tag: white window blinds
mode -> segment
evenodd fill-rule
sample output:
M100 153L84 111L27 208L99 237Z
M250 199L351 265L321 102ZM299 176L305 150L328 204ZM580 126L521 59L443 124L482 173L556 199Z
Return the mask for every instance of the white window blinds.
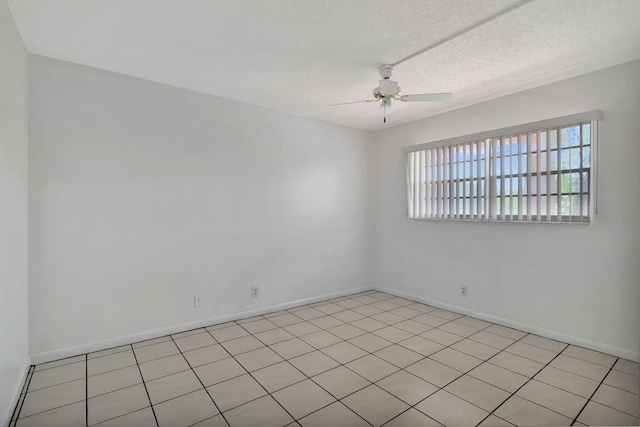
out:
M603 114L597 110L584 113L441 141L403 148L407 157L408 217L415 219L431 219L497 221L559 222L590 223L594 212L594 173L597 121Z

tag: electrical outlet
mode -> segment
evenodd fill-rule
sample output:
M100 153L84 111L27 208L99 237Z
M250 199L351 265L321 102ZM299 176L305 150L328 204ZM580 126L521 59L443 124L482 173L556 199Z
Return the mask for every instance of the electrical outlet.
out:
M462 286L460 290L461 297L462 296L467 297L468 295L468 287L466 286Z
M193 300L194 307L200 307L202 304L202 298L198 296L194 296L194 302Z
M253 298L257 298L259 293L259 288L255 286L251 287L251 297Z

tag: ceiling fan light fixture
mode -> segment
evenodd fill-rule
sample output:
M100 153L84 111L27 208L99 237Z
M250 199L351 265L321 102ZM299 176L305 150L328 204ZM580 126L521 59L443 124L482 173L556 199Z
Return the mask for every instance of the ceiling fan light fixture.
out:
M392 96L396 94L399 90L399 87L398 82L390 80L379 80L379 89L381 93L385 96Z

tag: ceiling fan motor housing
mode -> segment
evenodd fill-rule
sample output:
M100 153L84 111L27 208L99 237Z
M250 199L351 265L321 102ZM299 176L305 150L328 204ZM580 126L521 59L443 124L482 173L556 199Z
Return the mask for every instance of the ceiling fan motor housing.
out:
M392 75L393 67L392 65L384 65L380 67L379 71L382 78L386 80L390 79L391 75Z

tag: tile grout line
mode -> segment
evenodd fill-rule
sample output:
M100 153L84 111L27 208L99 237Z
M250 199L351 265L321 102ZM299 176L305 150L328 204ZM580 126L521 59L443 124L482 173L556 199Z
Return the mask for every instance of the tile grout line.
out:
M503 390L499 387L493 384L488 383L485 381L472 376L468 373L472 370L486 363L493 364L489 362L489 360L502 352L507 348L516 343L519 342L529 334L526 334L518 339L514 341L514 342L504 349L500 350L496 353L480 363L474 367L465 372L462 372L454 368L447 365L441 364L462 373L452 380L445 384L444 386L440 387L427 381L428 383L433 385L438 388L438 390L425 397L414 404L401 413L397 415L392 420L413 408L430 418L433 419L433 418L421 411L415 407L436 393L443 390L444 391L451 394L464 401L484 411L490 413L479 422L481 423L488 417L493 413L480 407L474 403L469 401L446 390L444 388L466 375L470 375L471 377L497 388ZM454 345L459 341L455 341L457 342L452 344L432 354L442 351ZM484 329L477 331L479 332L483 331L491 326L488 326ZM450 323L458 319L454 319L447 323ZM460 351L460 352L466 355L471 356L466 353ZM431 359L430 360L440 363L437 360ZM509 399L512 396L510 395L505 401ZM419 360L413 364L421 362ZM406 371L410 374L415 375L410 372ZM468 339L468 337L462 339ZM429 356L425 357L429 359ZM434 419L438 423L440 422ZM453 349L457 351L460 350ZM407 366L408 367L414 364ZM500 368L502 367L497 366ZM422 379L425 381L427 380ZM391 420L387 421L390 422ZM482 344L484 343L479 343ZM494 348L496 347L491 347ZM501 368L504 369L506 368ZM521 375L523 374L518 374Z
M32 392L41 391L62 385L71 383L73 382L82 380L84 378L94 377L98 375L106 374L114 372L123 369L131 367L136 365L131 365L114 369L89 376L90 377L83 377L79 378L50 385L37 389L30 391ZM42 371L36 371L38 372L34 372L34 374L40 372L44 372ZM84 363L82 362L74 362L77 363ZM50 369L54 369L56 368L52 368ZM91 360L93 359L88 359ZM69 365L64 365L67 366ZM62 405L65 406L67 405Z
M452 334L461 337L461 339L449 345L443 347L443 348L427 356L425 356L420 353L414 352L423 356L422 358L411 364L406 366L405 368L401 368L394 364L390 362L387 362L394 366L398 368L400 370L394 372L375 381L376 382L368 380L370 379L364 378L372 384L369 385L375 385L379 388L388 393L389 393L389 392L385 390L377 384L378 382L383 380L388 377L400 371L403 371L409 374L421 379L425 382L427 380L425 380L408 371L405 371L406 368L422 361L429 358L429 359L433 361L439 363L436 359L430 359L430 355L435 354L448 348L456 344L456 343L465 339L470 339L470 337L478 333L479 332L484 331L490 327L494 325L495 324L490 324L481 329L477 329L474 327L471 327L467 325L462 324L462 325L467 326L472 329L476 329L476 330L477 331L472 334L466 337L457 335L458 334ZM412 405L404 411L397 415L393 418L385 423L385 424L396 418L403 413L414 407L433 394L443 389L451 383L455 381L461 377L468 374L469 371L463 372L459 371L459 370L443 364L443 365L462 373L454 379L442 387L440 387L437 391L422 399L418 402L416 404ZM491 363L488 360L498 354L507 350L505 349L520 341L527 336L532 334L527 333L524 335L516 340L508 346L503 349L496 348L480 342L479 343L497 350L499 350L499 351L488 359L483 361L475 367L471 369L473 369L485 363ZM384 340L388 341L386 339L375 334L373 334L373 332L392 326L395 324L403 322L405 320L409 320L422 315L423 314L427 314L431 312L421 312L421 314L419 314L410 318L403 318L405 319L391 324L388 324L384 322L378 321L385 324L386 326L370 331L365 331L365 334L369 333L374 335ZM435 317L439 317L444 320L448 320L446 322L434 327L433 326L424 324L426 326L430 326L431 328L429 330L438 329L442 326L448 324L453 323L457 320L463 317L468 317L470 316L460 315L461 316L454 319L446 319L439 316L435 316ZM338 363L339 363L339 366L342 366L360 376L362 376L361 375L354 371L349 367L334 359L330 356L324 353L320 348L315 348L315 351L319 351L324 354L328 357L334 360ZM403 340L402 340L398 342L391 342L391 344L390 345L377 350L375 351L380 351L390 347L394 345L398 345L410 351L414 351L410 349L401 345L400 342L405 341ZM358 360L367 356L367 355L371 355L375 357L379 357L372 353L367 350L357 347L369 354L362 356L346 363L350 363L356 360ZM369 386L367 386L355 391L345 396L341 399L339 399L339 401L367 387ZM372 318L372 316L389 312L390 310L384 310L380 313L375 314L373 315L363 317L365 318ZM348 341L341 338L325 329L320 329L322 330L341 339L344 342ZM394 395L390 393L393 396L406 404L409 404L406 402ZM414 336L411 338L420 336L419 334L414 334L408 331L404 331L410 333ZM476 357L468 354L461 351L461 353L465 354L471 357ZM367 305L374 304L376 303L365 304L367 303L360 303L363 305ZM478 406L471 402L467 402L475 406ZM313 381L311 377L307 377L310 379L315 383L315 381ZM398 308L401 308L405 306L403 306L398 306ZM331 346L330 344L329 346L321 347L324 348ZM567 345L566 344L565 349L569 346ZM353 308L349 309L346 310L353 310ZM237 325L242 326L242 323ZM381 360L385 361L386 360L380 358ZM437 309L433 310L431 311L436 311ZM294 315L296 314L294 313L290 313ZM438 344L442 345L442 344L435 342ZM322 373L318 373L319 376ZM466 401L465 399L459 398L461 399ZM490 412L488 416L492 414ZM428 338L420 337L426 339ZM478 341L472 340L473 341L477 342ZM560 353L557 353L556 355L556 356ZM530 376L529 380L532 378ZM387 301L385 300L380 300L383 301ZM391 310L395 310L396 309L391 309ZM407 338L407 340L410 339L410 338ZM508 337L504 337L502 338L506 338ZM537 375L537 373L533 375ZM432 384L428 382L428 380L427 383ZM535 346L538 348L540 347ZM305 375L307 374L302 373ZM319 410L323 408L318 409ZM356 308L358 307L353 307ZM455 313L458 314L460 313ZM404 316L399 316L402 317ZM305 321L304 319L302 320ZM314 319L309 319L312 320ZM373 319L376 320L378 319ZM422 322L417 322L420 323ZM496 335L498 334L493 334ZM331 368L334 369L336 368ZM319 384L318 385L321 387Z
M167 339L153 343L150 341L154 341L159 340L163 338L168 338L172 335L168 334L170 335L165 335L158 337L136 342L130 344L128 344L132 346L138 344L143 344L144 342L144 345L139 345L136 347L132 347L134 351L135 350L136 350L148 347L154 345L156 345L164 343L171 341L171 339ZM97 356L100 357L105 357L103 356ZM199 329L201 328L197 328L195 329ZM186 331L184 332L188 332L190 331ZM113 353L116 354L118 353Z
M27 418L42 414L46 412L61 408L79 403L87 399L80 399L80 400L64 404L38 412L31 414L23 418ZM20 409L17 418L15 419L16 425L20 418L20 414L23 406L26 399L26 391L25 394L25 398L20 405ZM82 378L62 383L61 384L66 384L71 382L80 381L82 380ZM51 386L36 390L35 392L47 389L56 386ZM29 380L29 386L31 381L32 374ZM36 367L33 364L32 367ZM26 388L28 389L28 385ZM13 421L15 420L10 420Z
M23 386L23 391L24 397L21 402L17 402L19 403L14 410L15 419L12 414L12 417L9 421L10 425L13 420L15 420L15 425L17 425L20 415L23 406L27 396L27 392L30 385L33 374L35 370L35 365L31 365L28 372L27 376L27 380Z
M137 365L135 364L131 364L129 365L120 367L95 374L89 376L88 378L92 378L97 376L106 374L110 374L117 371L129 368L130 368ZM38 390L43 390L47 388L53 387L54 386L49 386ZM94 360L96 359L89 359L89 361ZM60 383L60 384L64 384L65 383ZM60 385L59 384L55 384L58 385ZM72 381L67 381L70 382Z
M604 382L604 381L613 369L615 365L620 359L621 358L617 358L616 360L609 369L607 373L602 379L591 395L587 400L583 406L573 420L570 426L574 426L577 421L577 420L586 407L592 400L594 396L600 387ZM610 407L607 405L603 405L608 407ZM598 403L600 402L595 402ZM611 408L614 409L616 408ZM624 411L619 411L622 412Z
M494 413L521 389L527 384L534 379L534 377L540 373L544 369L548 366L567 349L571 345L566 344L565 348L558 352L555 356L533 375L527 379L527 381L519 387L508 397L488 414L478 425L480 424L490 416L493 415L497 417L499 416ZM541 404L534 402L532 402L527 399L517 396L528 401L544 408L567 418L570 418L565 415L558 412ZM530 333L525 336L531 335Z
M396 365L381 358L380 358L373 353L361 348L356 345L354 345L367 353L367 354L358 358L357 358L346 363L350 363L368 356L369 355L379 358L381 360L390 364L399 369L392 373L381 378L375 381L372 381L364 377L362 377L370 383L370 384L362 388L352 392L347 395L342 397L341 399L336 399L342 403L341 401L346 398L353 394L354 394L363 389L372 385L374 385L379 388L385 392L390 394L394 397L398 399L406 404L409 404L401 399L385 390L384 388L380 387L377 383L392 375L393 375L400 371L404 371L410 375L415 376L426 382L430 384L432 384L425 380L421 378L410 372L403 370L407 367L419 362L430 357L426 356L420 353L414 351L403 346L397 343L404 341L404 340L398 342L394 343L395 342L390 342L390 345L377 350L375 351L380 351L390 347L394 345L398 345L405 349L406 349L422 356L424 356L422 358L413 363L409 365L408 365L404 368L402 368ZM322 352L321 348L314 347L315 350L311 351L311 352L315 351L319 351L336 362L341 366L351 371L355 374L361 377L363 376L360 374L344 364L340 362L323 352ZM373 334L373 332L383 329L387 327L393 326L393 324L388 324L384 322L380 322L385 324L386 326L376 329L372 331L363 331L366 333L362 335L369 334L375 335L377 337L386 341L389 341L377 335ZM443 325L448 324L454 322L460 318L466 316L462 315L461 316L454 319L446 319L442 318L443 320L447 320L448 321L442 324L437 327L431 327L431 329L430 330L438 328ZM308 376L302 372L300 372L313 382L324 390L324 388L313 380L313 378ZM342 342L346 342L349 340L345 340L332 333L325 329L320 329L322 330L341 339ZM434 354L447 348L448 348L456 343L452 343L448 346L446 346L439 350L431 354ZM369 318L376 315L384 313L389 312L389 310L369 316L365 316L364 318ZM492 325L488 325L490 326L486 326L484 329L476 330L476 331L473 335L490 327ZM415 405L410 405L410 407L406 410L396 416L396 417L392 418L393 419L410 409L415 406ZM461 377L461 376L466 374L466 372L463 372L462 374L450 382L452 382L456 380ZM316 375L319 375L330 370L337 368L338 367L335 367L319 373ZM343 403L344 407L345 406L353 412L355 413L353 410ZM404 320L396 322L395 324L400 323L405 320L410 320L405 318ZM423 400L429 397L430 395L416 403L416 405ZM422 313L418 315L414 316L415 317L419 316L423 314L428 314L428 312L426 313ZM461 337L460 341L465 339L469 337ZM444 386L444 387L440 388L439 389L438 391L443 388L446 387L449 383ZM418 336L420 335L413 334L411 333L414 337ZM326 348L332 346L330 345L323 347L322 348ZM438 363L441 363L433 359L430 359ZM326 391L330 394L335 398L331 393L326 390L324 391ZM516 342L523 338L524 338L524 336L517 340ZM295 383L290 385L290 386L299 383L299 382ZM242 327L242 323L237 325ZM451 368L459 372L461 372L454 368ZM487 361L483 361L483 362L478 365L478 366L483 363ZM324 408L319 408L317 411L318 411ZM364 303L361 305L369 305ZM400 308L404 306L402 306L397 307ZM504 350L500 350L498 353L502 351ZM352 309L346 309L349 310L354 310ZM436 344L443 345L439 343L438 343ZM300 382L304 381L305 380L301 380ZM309 414L308 414L304 416L311 415ZM477 329L472 327L471 327L473 329ZM405 331L406 332L410 333L411 332ZM431 326L429 325L424 325L427 326ZM246 332L250 333L249 331ZM258 339L259 341L259 338L255 338ZM285 386L283 389L286 388ZM355 415L360 415L356 413L357 414ZM392 420L387 421L388 422ZM434 311L436 310L431 310ZM356 338L358 337L353 337ZM409 339L411 338L406 338ZM455 342L457 343L458 341ZM334 343L337 344L339 343ZM482 344L484 343L479 343ZM307 354L309 353L304 353ZM295 356L298 357L300 356ZM279 363L281 362L276 362ZM446 366L448 365L443 365Z
M590 402L592 397L604 382L606 378L613 369L613 365L611 366L607 372L600 381L596 389L589 398L585 397L564 389L537 379L535 380L546 385L559 390L587 400L585 406ZM517 396L530 402L549 410L557 413L566 417L567 418L571 418L539 403L535 402L523 397ZM559 368L552 366L552 368L557 369L595 382L599 382L597 380ZM630 416L635 417L635 415L622 411L604 403L596 402L600 405L604 406L612 410L626 414ZM610 387L615 388L622 391L634 394L623 389L605 384ZM559 356L562 355L566 357L573 357L571 356L566 356L562 352L557 355L554 359ZM600 366L605 367L604 365L596 364L598 363L589 362L590 363ZM565 351L565 349L572 345L567 343L567 346L561 351ZM619 360L621 358L617 358L614 364ZM582 359L577 359L586 362L588 362ZM538 374L541 371L538 371L534 376ZM536 378L531 377L532 380ZM550 364L553 360L548 363Z
M367 331L357 327L347 322L344 322L345 325L349 325L361 330L363 333L354 337L347 339L345 339L331 332L327 329L322 329L318 331L296 337L304 342L308 345L314 349L307 352L301 354L291 358L292 359L298 357L317 351L321 352L324 355L330 358L339 364L339 366L343 366L358 375L362 376L345 365L352 362L360 359L370 355L374 356L400 369L404 369L375 355L374 353L360 347L355 344L349 342L349 340L353 339L369 334L375 335L378 338L388 341L390 345L381 348L375 351L377 352L390 347L394 345L398 345L400 341L396 342L389 341L389 340L372 333L393 325L385 324L386 326L376 329L372 331ZM345 342L354 346L362 351L364 351L366 354L351 360L345 363L339 361L323 351L322 350L337 344L345 343ZM341 341L331 344L327 345L323 347L316 347L303 340L301 337L313 334L322 331L326 332L334 336ZM423 355L412 350L402 346L403 348L413 352L419 355L423 358L428 357ZM323 371L313 376L319 375L328 371ZM366 316L362 319L370 317L371 316ZM347 309L344 311L353 310L351 309ZM268 347L271 345L264 344ZM256 337L259 340L264 343L263 341ZM342 326L341 324L336 326ZM376 314L381 314L380 312ZM357 320L362 320L361 318ZM285 340L281 342L286 342ZM309 323L311 322L305 321ZM371 381L367 379L367 381Z
M486 409L482 408L467 400L452 393L455 396L483 410L489 414L478 423L479 425L490 416L503 404L514 395L521 388L543 369L544 369L544 365L540 370L533 375L529 377L527 381L515 391L512 393L499 387L496 385L470 375L471 377L504 391L511 394L499 405L492 411L487 411ZM527 334L523 336L516 340L508 346L470 370L468 372L486 363L504 369L522 376L526 378L526 376L522 374L489 362L490 359L503 352L506 352L510 354L514 354L506 351L506 349L519 342L531 334L527 333ZM443 389L456 380L461 377L458 377L457 379L444 386ZM555 359L560 353L556 353ZM531 360L533 360L522 356L519 356ZM469 375L467 372L465 375ZM444 391L448 392L447 390Z
M326 356L334 361L340 365L337 366L329 369L318 373L312 377L307 375L289 361L289 359L284 359L283 357L283 361L286 362L302 374L305 378L305 379L299 381L277 390L274 393L300 383L304 381L309 380L333 397L333 398L337 400L328 404L322 407L315 410L308 414L305 414L304 416L297 419L296 418L292 416L292 417L295 421L296 422L301 419L308 416L329 406L334 403L339 402L352 412L357 416L364 420L364 421L370 425L372 424L368 422L368 421L354 411L348 406L341 402L341 400L348 396L357 392L369 386L369 385L368 385L349 394L345 396L341 399L336 398L331 392L327 390L319 384L314 380L313 381L313 377L317 376L341 366L346 368L353 372L357 375L363 378L367 381L369 381L373 386L373 382L363 377L359 374L343 364L330 356L321 351L320 349L315 347L308 343L307 344L310 346L314 349L306 353L301 354L290 359L303 356L312 353L315 351L319 351ZM263 387L275 401L282 406L279 401L268 392L265 387L256 380L247 369L243 366L244 369L248 372L251 377ZM259 369L267 368L266 367L275 365L275 364L280 363L282 362L277 362L275 363ZM346 342L346 340L341 339L343 338L338 337L343 341L341 342ZM330 332L326 331L326 329L320 329L325 331L331 334ZM256 337L258 340L264 343L263 341ZM265 344L269 349L270 347L271 346ZM325 347L325 348L330 346L332 345L330 345ZM239 326L242 327L241 323ZM306 341L302 341L306 343ZM361 357L365 357L367 356L363 356ZM281 357L283 356L278 355ZM287 413L289 413L288 410ZM353 359L356 360L358 359Z
M287 362L300 372L303 375L319 387L327 392L331 396L336 399L336 402L331 402L330 404L316 410L300 418L300 419L312 414L323 409L332 404L338 402L342 403L342 404L361 418L363 418L358 414L354 412L350 407L341 402L342 400L351 395L359 391L372 385L374 385L379 388L380 388L376 383L376 382L380 381L385 378L398 372L403 369L395 365L380 358L382 360L399 369L392 373L379 379L375 381L372 381L362 376L358 373L354 371L344 363L337 360L322 351L322 348L326 348L332 345L338 344L341 342L347 342L349 341L330 332L325 328L321 328L316 325L313 325L320 329L320 331L323 331L335 336L340 339L340 342L333 344L328 345L324 347L320 348L315 347L311 345L314 349L309 352L293 357L299 357L313 352L318 351L327 357L335 361L339 365L329 369L325 371L320 372L312 377L310 377L303 372L298 369L295 365L291 364L287 358L283 360ZM334 369L338 367L343 367L349 370L355 374L363 378L370 383L366 386L361 388L346 395L339 399L335 397L332 393L326 390L312 378ZM367 350L361 348L356 345L352 344L353 345L361 350L366 352L367 354L358 358L352 360L346 363L350 363L354 361L365 357L369 355L379 358L379 357L372 353ZM374 330L370 331L363 330L364 333L358 336L369 334L377 330L383 329L392 325L383 322L380 323L385 323L385 326ZM331 314L334 314L345 311L353 311L353 308L357 308L358 306L350 308L346 308L342 306L339 306L345 309ZM315 320L313 319L305 320L300 317L295 315L295 312L292 313L287 311L288 313L293 315L299 318L304 322L311 323L310 320ZM388 310L379 312L373 315L367 316L363 315L362 319L377 315L390 311ZM390 342L391 344L375 351L379 351L381 350L397 344L398 343ZM299 383L306 380L303 380L282 388L276 391L278 391ZM325 315L323 316L319 316L318 318L326 316L334 317L330 314L326 314L320 310L315 310L319 311ZM337 319L343 322L343 324L350 324L349 322L345 322L340 319ZM381 337L376 335L377 337L386 341L390 341ZM404 317L403 320L395 323L399 323L405 320L410 320ZM415 353L423 356L421 360L427 357L419 353ZM363 306L369 304L365 303L361 303L358 301L355 301L360 303ZM313 333L303 335L301 336L310 335L316 332L311 332ZM243 327L246 331L252 335L247 329ZM427 313L422 313L415 316L414 317L418 316L422 314L426 314ZM351 299L348 297L344 297L344 299ZM357 327L352 325L350 325L358 329L361 329ZM328 299L326 303L331 303ZM363 419L364 421L370 424L368 421ZM378 303L385 300L379 300ZM399 306L396 308L400 308L404 306ZM237 324L242 327L243 324ZM264 344L269 348L271 346ZM382 390L388 393L387 391L381 388ZM259 338L255 338L262 342ZM353 295L359 295L358 293ZM269 320L266 317L265 320ZM361 320L360 318L355 320ZM275 363L281 363L280 361ZM314 307L308 307L311 308L316 308ZM448 321L444 323L449 323ZM414 350L406 349L412 351ZM388 298L390 299L394 297ZM309 343L306 344L310 345ZM335 304L338 305L340 304ZM296 310L299 311L301 310ZM301 322L296 322L299 323ZM341 325L336 325L339 326ZM409 331L404 331L407 332ZM416 334L411 334L414 335ZM357 337L352 337L355 338ZM273 365L268 365L271 366Z
M85 354L85 426L88 427L88 374L88 354Z
M374 385L395 398L408 405L409 407L395 416L389 420L385 421L383 425L385 425L389 423L401 415L413 408L418 404L429 397L442 389L436 385L429 382L408 371L404 370L407 368L428 358L433 354L446 349L458 342L465 339L465 337L461 337L461 339L449 345L445 346L441 349L427 356L424 355L408 348L403 346L399 343L406 340L402 340L397 342L392 342L391 345L382 348L375 351L381 351L394 345L397 345L409 351L411 351L423 357L422 358L408 365L403 368L397 366L390 362L387 362L400 369L394 372L393 373L383 377L374 382L366 379L372 383L369 385ZM439 389L430 394L416 403L416 404L412 405L384 389L377 384L381 381L401 371L404 372L430 384L438 388ZM455 319L447 319L441 318L448 321L436 327L429 325L424 324L421 322L417 322L432 328L422 333L428 332L430 330L436 329L443 325L451 323L460 318L465 316L461 315L462 316ZM400 321L392 324L386 324L387 326L377 329L370 331L366 331L367 333L372 334L380 338L385 339L384 338L372 333L374 332L394 325L403 321ZM423 338L440 345L444 345L443 344L436 342L420 336L420 334L414 334L408 331L404 331L413 334L411 338L415 337L419 337ZM422 312L419 314L410 318L406 318L405 320L410 320L421 315L431 313L429 312ZM351 395L356 393L363 389L361 389L344 396L341 400ZM370 355L377 357L376 355L366 350L362 349ZM390 311L388 310L376 314L380 314L388 312ZM483 329L478 330L476 333L481 331L489 327L488 326ZM458 375L452 382L461 377ZM425 414L428 418L435 421L434 419ZM433 359L429 359L435 362L441 363ZM366 316L365 318L370 318L374 315L370 316ZM384 299L379 301L386 301L388 299ZM462 377L466 373L462 373ZM385 359L379 358L383 361ZM345 366L348 370L350 368ZM348 407L345 403L344 406ZM399 306L400 308L405 306ZM432 311L437 310L437 308L433 310ZM374 302L370 304L375 304ZM370 305L369 303L365 305ZM439 317L438 315L434 317ZM457 336L457 334L452 334ZM366 357L365 355L361 357ZM358 360L357 358L353 360ZM388 298L389 299L393 298Z
M248 369L237 360L234 355L229 352L225 347L221 345L221 346L229 355L235 362L245 370L246 374L242 374L235 377L236 378L248 374L267 394L274 401L284 410L287 415L289 415L294 422L296 422L296 418L274 397L270 391L266 389L266 387L257 380ZM244 403L233 408L226 410L229 411L250 402L252 402L265 396L261 396L246 403ZM294 383L282 388L283 389L292 385L298 384L300 382L304 381L304 379ZM241 326L241 324L236 324L247 332L252 336L246 329ZM218 342L212 334L208 331L207 331L212 337L217 342ZM233 378L231 378L226 380L218 382L217 384L227 381ZM289 363L293 368L299 371L297 368ZM305 374L301 372L302 375L306 376ZM274 391L276 392L281 389ZM288 363L285 359L284 361ZM273 366L272 364L268 366ZM292 424L289 423L285 425ZM258 338L256 338L261 342ZM229 425L231 424L227 422ZM253 350L248 350L251 351ZM281 362L276 362L279 363Z
M16 422L21 419L23 420L29 418L44 414L45 413L55 410L73 405L78 404L84 401L84 399L81 399L74 402L68 403L48 409L35 413L29 415L15 420Z
M142 375L142 373L132 344L131 343L130 347L134 357L142 382L143 385L153 414L156 425L157 426L159 427L159 425L155 411L152 403L150 397L146 384ZM128 414L123 414L126 415Z
M498 408L514 395L523 387L529 382L534 379L534 377L550 364L554 360L571 345L567 343L562 343L566 346L559 352L557 352L553 359L552 359L544 366L534 374L531 376L524 375L518 372L513 371L509 369L496 365L490 362L490 359L503 352L506 352L513 355L521 357L539 363L538 361L513 353L507 351L508 348L521 341L525 338L530 335L534 335L536 334L525 333L527 334L516 340L508 346L502 349L497 353L481 363L475 367L464 373L462 375L469 375L474 378L487 384L502 390L509 392L495 385L481 379L474 377L469 374L470 371L485 363L488 363L495 366L509 371L528 378L526 382L520 386L517 390L510 394L508 398L507 398L497 407L492 411L487 411L483 408L479 408L489 413L480 423L480 424L490 416L493 415L497 417L494 413ZM558 413L555 411L542 405L542 404L530 401L530 402L542 407L546 409ZM442 390L450 384L463 376L459 376L441 388L439 389ZM463 398L452 393L455 396L477 407L478 406L471 402ZM540 349L543 349L549 351L556 352L551 350L541 347L536 346L533 344L528 344ZM560 390L567 391L554 386L544 383L545 384L551 387L557 388ZM463 339L470 339L474 334ZM484 329L480 331L483 331L491 326L489 326ZM463 353L469 355L463 352L464 351L456 350ZM486 344L479 342L482 344L492 347ZM420 400L422 401L427 398ZM474 357L476 356L468 355ZM567 392L573 394L575 393ZM529 400L524 398L523 398L525 400ZM419 401L416 405L420 403ZM443 349L438 351L445 350ZM562 414L561 415L566 416ZM496 335L498 334L493 334ZM503 337L506 338L508 337ZM416 362L417 363L420 361ZM564 371L567 372L569 371ZM581 397L583 396L578 396Z
M445 346L445 348L439 350L425 357L429 359L431 355L435 354L444 350L454 345L458 342L462 341L466 339L469 339L473 341L495 349L500 350L496 354L492 356L478 365L476 367L486 362L490 364L517 374L520 375L527 376L518 372L495 364L489 361L491 359L502 352L506 352L510 354L515 356L524 358L537 363L542 363L538 361L525 356L522 356L516 353L509 352L508 349L509 348L518 342L520 342L528 336L539 336L531 333L526 333L521 337L513 341L514 342L503 348L495 347L491 345L486 344L480 341L473 340L473 336L483 331L500 337L509 339L513 340L512 338L506 337L486 330L492 326L500 326L509 329L514 329L508 327L493 323L487 322L485 323L491 323L483 328L478 330L472 334L466 337L440 329L444 325L452 323L456 323L461 324L456 321L463 317L468 317L476 319L470 316L462 315L460 317L453 319L449 319L441 318L449 321L434 327L433 326L431 330L437 329L460 337L462 338L456 342L449 345ZM564 344L564 348L557 352L544 347L541 347L535 344L528 343L522 342L524 344L529 345L536 348L551 352L556 354L552 360L547 363L551 363L558 355L562 354L567 348L571 346L571 344L562 342L561 341L551 340L563 344ZM555 368L565 372L585 378L592 380L591 378L560 368ZM597 365L604 366L597 363L591 362L590 361L571 356L563 355L566 357L571 357L577 360L590 363ZM573 393L559 388L553 385L542 382L545 384L558 389L562 390L580 397L584 397ZM471 354L466 353L461 350L453 349L460 352L466 355L479 359L479 358ZM400 345L406 349L409 349L401 345L400 341L393 344ZM372 333L379 330L385 328L380 328L368 333ZM531 379L541 371L539 371L531 377L528 377ZM620 390L626 391L626 390L618 388L619 387L611 386ZM420 338L422 334L414 334L414 336L419 336ZM463 325L475 329L477 328L462 324ZM542 366L541 370L545 368L547 366ZM428 305L428 304L419 303L417 304ZM423 313L428 315L431 312ZM421 362L419 360L413 363ZM516 329L516 331L523 332L525 331L520 331ZM411 318L418 317L418 315ZM387 326L393 326L393 324ZM437 360L431 359L437 362ZM612 366L610 370L614 368ZM371 317L370 315L366 317ZM396 323L401 323L400 321ZM425 333L427 332L429 331L425 331ZM344 297L347 298L349 297ZM385 301L387 300L382 300ZM403 307L405 306L400 306ZM447 311L449 310L444 310ZM460 313L455 313L458 314ZM438 317L440 316L435 316ZM426 325L429 326L431 325ZM424 338L427 339L429 338ZM434 340L429 340L432 341ZM614 364L615 366L615 361ZM447 366L449 365L444 365ZM471 370L467 371L468 372ZM605 377L606 379L606 374ZM487 381L482 381L485 382ZM489 384L492 385L494 384ZM603 405L606 406L608 405ZM611 408L614 409L616 408Z
M215 363L219 361L231 358L235 360L247 373L244 373L213 384L211 386L235 379L248 374L254 378L250 371L249 371L239 362L237 362L236 356L245 354L250 352L256 350L263 348L268 348L278 355L282 360L273 363L262 367L253 371L253 372L273 366L277 364L286 362L299 372L307 378L295 382L289 385L276 390L274 392L270 392L265 389L266 392L270 395L293 385L299 384L299 383L311 378L302 372L294 365L289 362L289 359L286 359L279 354L275 350L271 349L269 345L265 345L256 349L250 350L246 352L240 353L234 356L229 353L227 349L223 347L221 342L219 345L226 351L229 356L219 360L198 366L199 367L205 366L209 364ZM312 346L312 350L293 357L294 358L306 355L320 350ZM243 404L228 409L227 411L243 405ZM260 398L259 397L244 403L251 402ZM329 370L318 373L317 375L321 374ZM263 388L265 387L256 380ZM336 368L332 368L328 370L335 369ZM289 341L287 340L282 342Z
M182 351L176 343L174 337L170 335L169 336L181 355L189 367L191 371L195 376L198 380L216 408L218 412L222 417L227 424L230 425L228 421L211 395L202 381L193 368L190 363L184 355ZM196 424L201 422L213 418L219 414L213 416L205 419L206 420L201 420L195 423ZM194 392L190 392L183 395L189 394ZM217 342L213 336L212 339ZM183 370L179 372L184 372ZM169 399L168 401L173 399ZM178 396L176 397L182 397ZM198 329L200 328L195 328ZM144 382L144 377L143 380Z
M87 353L87 360L96 360L101 358L104 357L116 355L127 351L131 349L129 348L125 348L125 349L103 355L97 356L90 358L88 358L89 355L109 350L112 350L110 349L100 350L98 351ZM128 344L123 346L124 347L130 347L133 343L132 344ZM71 364L76 362L72 362L68 364ZM64 366L69 365L67 364L65 365L61 365ZM54 369L52 368L46 368L49 369ZM119 348L121 347L117 347L115 348Z
M58 362L64 360L81 357L81 356L85 356L85 361L86 359L87 352L82 354L76 355L54 360L49 362L45 362L37 365L31 365L33 366L46 365L46 364ZM65 363L55 366L48 367L40 369L33 372L43 372L48 370L62 367L70 365L76 363L80 363L84 360L77 360L79 361Z

